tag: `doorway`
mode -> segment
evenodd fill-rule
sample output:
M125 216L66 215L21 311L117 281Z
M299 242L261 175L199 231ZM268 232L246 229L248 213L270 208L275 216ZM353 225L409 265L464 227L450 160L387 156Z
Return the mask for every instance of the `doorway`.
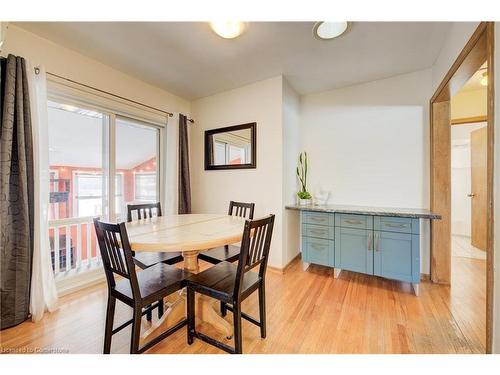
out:
M475 231L474 244L485 248L486 258L482 272L484 283L476 278L476 286L484 285L484 324L473 327L479 337L484 337L485 351L491 353L492 336L493 254L493 141L494 130L493 121L494 96L493 77L493 50L494 22L482 22L471 37L442 81L430 101L430 135L431 139L430 158L431 164L430 209L442 215L442 219L431 222L431 280L436 283L451 285L450 299L455 291L467 291L462 285L454 285L453 278L459 284L460 280L452 269L456 263L452 252L453 232L452 200L454 191L452 184L453 171L452 164L452 146L454 141L460 148L460 143L452 138L452 133L460 133L458 126L470 124L463 132L467 134L470 159L470 198L470 207L471 221L470 230L472 247L472 232ZM472 130L470 123L478 124L466 116L452 126L452 100L474 75L480 71L487 77L486 96L486 118L482 118L484 125ZM476 205L482 202L483 222L471 216L482 210ZM474 187L477 192L472 191L472 179L487 182ZM470 309L476 308L480 305L472 300L467 302ZM479 290L471 290L469 295L479 297ZM458 275L463 276L468 272L464 267ZM467 218L463 226L467 229ZM478 163L479 168L472 165Z
M476 352L484 353L486 341L486 300L487 210L487 104L487 63L485 63L450 100L451 134L451 282L450 299L461 301L461 311L457 313L458 318L469 319L469 324L464 329L464 334Z

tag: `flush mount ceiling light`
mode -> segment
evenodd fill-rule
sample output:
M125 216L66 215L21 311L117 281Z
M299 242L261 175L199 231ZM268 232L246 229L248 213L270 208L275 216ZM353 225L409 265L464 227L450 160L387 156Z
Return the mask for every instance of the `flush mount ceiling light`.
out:
M221 37L227 39L231 39L235 38L239 36L243 33L246 28L246 22L227 21L222 22L210 22L210 26L215 33Z
M487 86L488 84L488 79L487 72L484 72L482 75L482 77L480 81L480 84L483 86Z
M317 38L323 40L330 40L339 37L347 32L350 27L350 22L345 21L339 22L328 22L322 21L316 23L313 28L313 35Z

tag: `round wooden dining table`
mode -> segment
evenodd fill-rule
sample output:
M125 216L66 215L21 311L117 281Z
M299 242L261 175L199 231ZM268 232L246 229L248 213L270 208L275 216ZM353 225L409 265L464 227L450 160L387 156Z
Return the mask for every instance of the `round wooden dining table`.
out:
M126 224L129 240L132 250L136 252L145 251L177 252L181 251L184 258L184 269L195 274L199 271L198 252L225 245L240 242L242 237L245 219L240 217L216 214L186 214L184 215L169 215L133 221ZM165 312L162 318L145 328L144 332L141 336L141 341L145 341L149 337L153 337L182 320L186 317L186 302L185 293L181 291L173 294L165 299ZM198 317L225 334L228 338L232 336L232 325L219 314L213 300L207 297L198 295L197 304Z

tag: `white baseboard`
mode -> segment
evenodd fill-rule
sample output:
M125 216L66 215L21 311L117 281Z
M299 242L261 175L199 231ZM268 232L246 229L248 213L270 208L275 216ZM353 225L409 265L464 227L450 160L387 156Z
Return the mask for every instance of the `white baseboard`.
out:
M66 276L58 280L56 278L56 285L59 296L63 296L98 283L105 281L105 277L104 270L100 267L98 268L83 272L76 272L72 275Z

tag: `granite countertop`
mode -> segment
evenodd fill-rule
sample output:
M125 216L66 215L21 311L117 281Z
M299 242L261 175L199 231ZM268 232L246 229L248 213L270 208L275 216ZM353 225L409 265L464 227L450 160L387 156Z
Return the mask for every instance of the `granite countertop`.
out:
M293 210L322 212L341 213L358 214L382 216L407 217L429 219L441 219L441 215L434 213L427 209L409 208L395 208L375 207L347 205L317 205L313 204L309 205L298 205L286 205L285 208Z

